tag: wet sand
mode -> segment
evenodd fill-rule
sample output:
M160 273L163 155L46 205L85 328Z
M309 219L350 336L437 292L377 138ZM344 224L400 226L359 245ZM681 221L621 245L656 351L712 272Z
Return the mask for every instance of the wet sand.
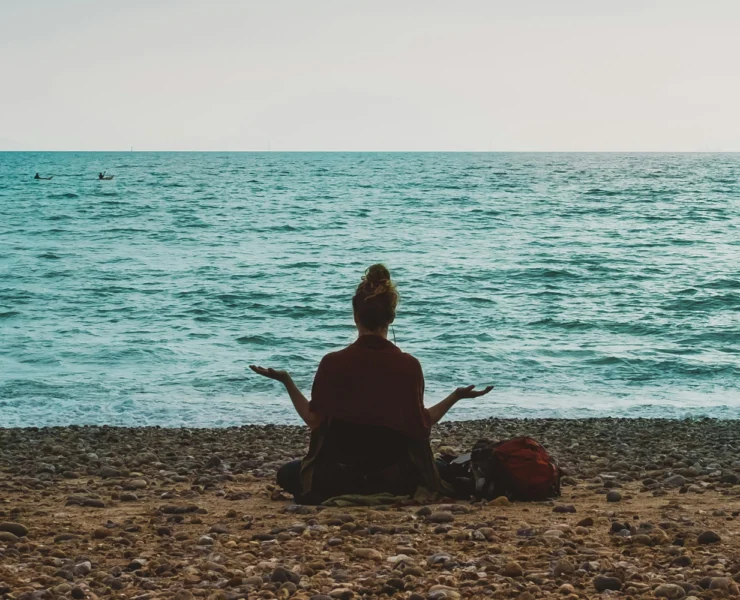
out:
M297 507L273 485L276 467L306 451L307 431L291 426L251 426L227 429L185 429L78 427L39 429L0 429L0 597L34 600L61 598L213 599L268 598L315 600L384 597L440 600L444 598L717 598L738 596L740 577L740 422L708 420L684 421L595 419L591 420L493 420L443 423L431 435L437 452L467 451L479 437L500 439L526 433L544 443L567 473L562 497L553 503L449 502L429 507L331 508Z

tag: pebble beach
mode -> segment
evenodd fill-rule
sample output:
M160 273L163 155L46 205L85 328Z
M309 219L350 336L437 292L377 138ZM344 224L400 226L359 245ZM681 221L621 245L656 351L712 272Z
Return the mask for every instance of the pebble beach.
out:
M544 444L566 472L562 497L548 503L453 501L431 506L403 505L334 508L297 506L274 486L275 471L283 462L302 456L308 444L307 429L283 425L251 426L223 429L185 429L90 427L0 429L0 598L20 600L91 599L152 600L156 598L235 600L242 598L317 600L387 597L421 600L469 598L719 598L740 596L740 423L730 420L645 420L641 419L525 420L490 419L444 423L434 429L431 442L437 454L466 453L480 437L499 439L528 434Z

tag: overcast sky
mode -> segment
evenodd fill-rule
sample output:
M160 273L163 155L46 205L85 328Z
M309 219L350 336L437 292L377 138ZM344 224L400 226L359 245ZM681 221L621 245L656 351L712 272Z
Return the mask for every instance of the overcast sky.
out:
M158 150L321 150L573 150L740 151L740 0L704 0L453 0L201 0L0 0L0 150Z

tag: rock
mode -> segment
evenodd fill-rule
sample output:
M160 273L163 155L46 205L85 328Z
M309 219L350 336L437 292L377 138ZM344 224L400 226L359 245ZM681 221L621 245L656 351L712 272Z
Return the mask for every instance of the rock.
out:
M595 589L600 593L609 590L617 591L621 590L622 586L622 581L616 577L612 577L603 575L599 575L594 578L592 582Z
M686 478L680 475L676 474L676 475L671 476L664 480L664 485L668 487L682 487L686 485Z
M448 523L454 521L454 517L451 512L440 511L436 511L438 512L433 512L427 517L427 521L434 523Z
M452 560L451 556L448 554L439 553L441 554L435 554L427 558L427 566L433 566L437 564L443 564L447 562Z
M134 479L126 483L126 489L134 489L139 490L148 488L148 482L143 479Z
M686 555L681 555L673 560L671 563L672 566L679 567L686 567L691 566L693 561L690 556Z
M99 472L99 476L104 479L109 478L117 478L121 476L121 473L116 469L109 466L104 466Z
M523 574L523 569L519 563L514 561L511 561L505 565L501 572L502 575L506 577L513 577L511 578L521 577Z
M576 526L585 527L591 527L594 525L594 521L592 517L586 517L578 522Z
M507 497L505 496L500 496L488 502L488 506L507 506L511 505L511 503Z
M709 586L709 590L721 590L726 592L730 591L732 585L732 581L726 577L713 577Z
M28 528L21 524L9 522L0 523L0 532L5 531L13 534L18 538L26 536L28 533Z
M17 536L10 532L4 531L0 531L0 542L9 543L16 543L19 539Z
M382 560L383 556L379 551L371 548L355 548L352 553L354 557L371 560L378 561Z
M434 585L429 589L427 598L430 600L441 600L446 598L453 600L457 600L461 597L460 593L453 588L443 585Z
M222 462L221 458L217 455L214 455L210 457L210 459L206 462L205 467L209 469L221 466Z
M75 505L85 507L105 508L105 503L98 499L89 498L84 496L68 496L65 506L71 506Z
M197 545L204 546L209 546L214 544L214 539L211 537L206 535L202 535L199 539L198 538Z
M131 492L125 492L120 495L120 500L123 502L134 502L138 501L138 497L135 493Z
M283 567L276 567L273 571L270 577L270 580L275 583L280 583L291 582L297 585L300 583L300 575L290 570Z
M201 509L195 505L175 505L167 504L159 508L160 511L165 514L173 514L177 515L190 513L199 511Z
M112 535L112 531L105 527L95 529L92 533L92 539L103 539L107 538Z
M575 572L575 567L567 558L563 558L558 561L555 565L553 569L553 574L557 577L564 575L569 575Z
M576 509L574 505L570 504L559 504L554 507L553 510L554 513L576 513Z
M79 587L76 586L71 589L70 593L72 597L76 600L81 600L85 598L85 593L83 589Z
M703 532L698 536L697 541L700 545L705 545L710 544L719 543L721 540L720 536L716 533L710 530L708 530Z
M614 503L621 502L622 498L622 497L621 493L615 490L612 490L607 493L606 498L607 502Z
M680 600L684 598L686 594L685 590L681 586L673 584L660 584L654 591L654 595L659 598L667 598L670 600Z
M88 561L84 561L75 565L72 570L73 575L78 576L86 576L91 572L92 568L92 564Z
M632 536L631 540L633 544L637 544L641 545L650 546L653 544L653 540L649 535L645 534L637 534Z

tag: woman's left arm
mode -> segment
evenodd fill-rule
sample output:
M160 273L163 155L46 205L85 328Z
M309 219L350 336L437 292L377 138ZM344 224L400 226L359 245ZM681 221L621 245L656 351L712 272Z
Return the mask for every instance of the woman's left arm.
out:
M256 373L283 383L290 397L296 411L306 424L312 430L316 429L323 423L323 417L311 411L307 399L296 385L287 371L273 369L250 365L250 369Z
M428 409L432 425L438 423L452 407L460 400L470 398L477 398L490 392L494 386L488 386L481 390L476 390L474 385L469 386L458 388L442 401Z

